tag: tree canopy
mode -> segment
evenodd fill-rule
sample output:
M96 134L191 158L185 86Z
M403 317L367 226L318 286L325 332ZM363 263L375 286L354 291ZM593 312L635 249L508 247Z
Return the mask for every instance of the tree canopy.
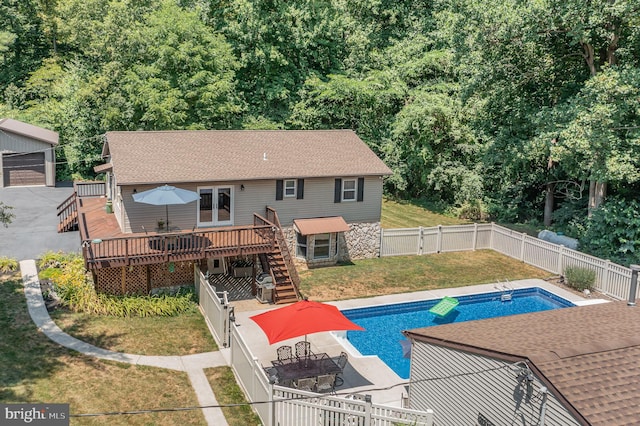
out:
M101 135L110 130L213 129L305 129L352 128L393 170L384 187L391 196L427 198L453 210L480 205L495 220L544 223L593 241L603 222L617 227L621 221L600 218L610 196L617 207L606 210L608 216L629 215L640 192L640 3L626 0L539 0L535 1L495 0L490 7L482 0L256 0L5 0L0 7L0 114L52 128L60 133L60 176L91 176L93 166L100 162ZM624 256L633 261L635 245L625 244Z

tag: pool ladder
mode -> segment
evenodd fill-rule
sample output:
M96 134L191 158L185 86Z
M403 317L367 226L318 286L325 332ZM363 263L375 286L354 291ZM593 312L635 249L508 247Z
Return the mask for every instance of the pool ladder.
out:
M509 287L505 284L501 284L500 288L498 287L497 283L495 287L500 289L501 290L501 294L500 298L501 302L505 302L512 301L513 288Z

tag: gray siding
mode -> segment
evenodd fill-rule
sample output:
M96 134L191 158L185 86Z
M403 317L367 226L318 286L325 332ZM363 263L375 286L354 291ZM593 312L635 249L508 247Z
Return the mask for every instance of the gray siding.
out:
M55 159L53 146L49 143L4 131L0 131L0 187L4 187L4 177L2 171L3 167L2 160L2 154L7 153L14 153L45 152L45 173L47 186L55 186Z
M529 384L526 380L521 383L517 380L518 371L505 362L494 359L416 341L413 346L411 360L410 408L420 410L433 409L436 414L435 423L440 426L476 425L480 415L495 425L539 425L541 404L540 383L537 379ZM580 425L552 394L548 394L545 419L545 426Z
M233 225L246 225L253 224L253 212L264 215L266 205L275 208L283 226L291 226L294 219L333 216L342 216L348 223L361 222L379 222L381 213L382 193L382 179L376 176L365 178L363 202L350 202L334 203L334 178L326 179L315 178L305 179L304 188L304 199L288 198L276 201L276 180L271 180L182 184L173 185L178 187L194 191L200 186L233 186L234 200ZM165 207L144 204L134 202L132 196L134 188L139 192L154 188L158 185L120 186L121 198L116 197L116 213L120 208L118 201L122 202L122 211L119 219L123 232L142 232L142 225L148 230L156 229L158 219L165 217ZM197 201L184 205L169 206L169 218L172 226L177 226L183 229L191 229L197 222ZM239 189L244 184L244 190Z

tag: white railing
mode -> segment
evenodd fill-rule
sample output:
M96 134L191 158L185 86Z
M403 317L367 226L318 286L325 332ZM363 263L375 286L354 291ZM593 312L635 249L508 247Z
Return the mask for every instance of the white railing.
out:
M630 285L631 272L629 268L552 243L491 223L481 224L393 229L386 229L381 231L381 256L414 255L482 249L491 249L531 265L558 275L564 275L567 266L574 266L591 269L596 272L596 280L595 289L614 298L627 299ZM640 299L640 287L636 296Z
M253 356L249 348L238 331L234 322L231 326L231 367L235 374L237 381L243 390L249 401L254 402L272 401L273 387L269 382L257 358ZM278 423L273 423L273 404L269 403L254 404L253 407L265 426L271 426Z
M430 409L426 412L380 405L372 404L370 398L361 401L295 390L290 388L270 384L259 361L251 352L236 327L232 322L231 331L231 366L239 384L250 401L254 402L253 407L265 426L294 426L309 424L310 419L319 419L321 425L348 425L369 426L416 425L433 426L433 413Z
M230 338L229 331L229 315L230 307L227 298L227 291L217 294L210 285L207 279L198 266L194 265L195 288L199 301L199 306L202 312L206 322L216 342L223 347L228 347Z
M432 426L434 418L432 409L425 412L408 409L385 406L372 403L370 396L361 394L361 398L348 399L343 397L322 395L278 386L274 386L274 405L276 422L280 426L296 426L309 423L309 419L318 419L318 424L323 425L391 426L398 425L411 425Z

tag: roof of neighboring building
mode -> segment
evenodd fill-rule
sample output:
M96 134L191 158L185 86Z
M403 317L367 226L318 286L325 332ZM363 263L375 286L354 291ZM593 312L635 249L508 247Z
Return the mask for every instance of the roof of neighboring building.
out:
M590 424L615 425L630 424L628 419L640 419L640 405L638 401L640 386L640 307L628 307L625 301L599 304L505 317L450 324L407 331L406 335L415 340L500 359L511 360L515 357L529 360L532 367L570 410L580 415Z
M42 141L53 145L57 145L59 140L59 136L57 132L9 118L0 119L0 130Z
M154 131L107 132L104 153L110 155L114 174L120 184L199 182L311 177L383 175L392 172L352 130L331 130L309 131L287 130L278 131L224 130L185 131Z

